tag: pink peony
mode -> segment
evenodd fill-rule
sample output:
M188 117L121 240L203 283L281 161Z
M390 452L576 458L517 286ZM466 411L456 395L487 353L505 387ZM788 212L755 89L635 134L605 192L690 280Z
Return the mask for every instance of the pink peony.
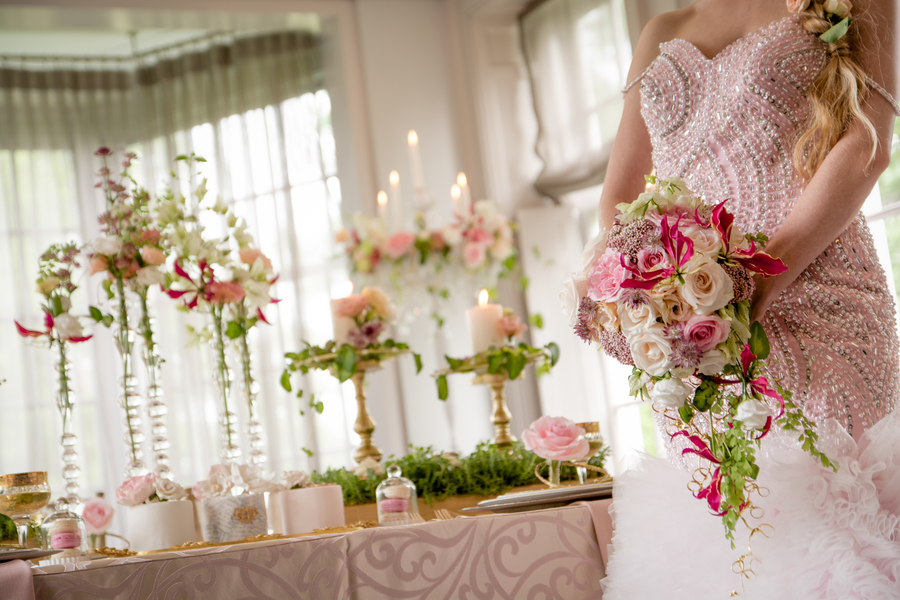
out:
M668 257L665 251L662 247L648 247L639 251L637 257L637 268L645 272L657 270L662 268L668 265Z
M497 323L497 328L501 335L505 338L519 337L527 330L527 326L523 324L520 318L516 315L507 315L500 318Z
M84 502L82 517L85 523L87 532L91 534L104 534L106 531L114 515L114 508L101 497L93 497Z
M207 287L209 295L209 302L217 304L234 303L242 301L246 294L244 288L237 282L211 282Z
M701 352L705 352L714 348L727 339L731 328L729 321L714 315L705 316L695 315L690 318L684 325L683 330L683 335L685 339L692 341L697 345Z
M155 484L158 477L154 472L146 475L132 477L124 482L115 492L118 503L124 506L136 506L144 503L155 491Z
M486 256L486 246L480 243L474 242L467 242L463 248L463 257L465 266L470 269L475 269L479 267L484 263Z
M265 269L272 269L272 261L263 253L257 249L246 249L238 251L241 260L244 264L252 266L255 263L257 259L262 259L263 265Z
M143 246L140 250L140 254L142 259L146 265L153 266L162 265L166 259L165 253L161 249L151 246Z
M404 256L412 247L415 242L415 236L412 232L400 231L389 238L385 247L385 253L391 258L396 260Z
M465 237L471 242L488 245L492 244L494 240L492 235L488 232L480 228L476 227L465 232Z
M108 259L105 255L99 254L95 254L90 258L89 269L89 274L92 275L107 271L109 267Z
M351 295L344 298L339 299L335 311L338 316L343 317L355 318L368 307L368 301L363 295Z
M589 453L589 443L583 439L585 432L583 428L578 426L572 421L563 417L555 417L543 416L531 424L530 428L523 432L522 437L526 449L532 451L543 459L565 461L581 459Z
M588 291L592 298L598 301L611 302L616 302L621 292L621 283L625 280L626 272L621 263L620 254L614 250L608 249L595 264L589 275L588 282Z

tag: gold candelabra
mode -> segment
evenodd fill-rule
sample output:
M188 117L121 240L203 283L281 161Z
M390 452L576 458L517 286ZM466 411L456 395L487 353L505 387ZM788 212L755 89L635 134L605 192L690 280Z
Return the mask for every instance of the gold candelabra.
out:
M510 433L511 413L506 403L505 394L505 389L508 377L505 373L497 374L482 373L472 379L472 385L487 384L491 390L492 406L491 422L494 426L495 436L491 443L499 448L508 448L518 439Z
M380 362L373 360L357 362L356 371L351 378L355 388L358 413L354 426L354 431L360 436L361 444L354 453L354 458L359 464L368 457L380 462L383 453L371 440L376 427L376 423L368 412L364 384L366 373L380 369Z

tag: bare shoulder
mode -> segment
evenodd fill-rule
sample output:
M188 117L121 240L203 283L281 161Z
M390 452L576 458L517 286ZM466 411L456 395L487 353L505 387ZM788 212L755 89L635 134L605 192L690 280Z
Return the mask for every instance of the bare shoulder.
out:
M692 18L694 11L690 6L682 9L661 14L650 19L643 29L635 50L629 77L629 81L639 76L649 67L659 54L659 45L679 37L685 25Z

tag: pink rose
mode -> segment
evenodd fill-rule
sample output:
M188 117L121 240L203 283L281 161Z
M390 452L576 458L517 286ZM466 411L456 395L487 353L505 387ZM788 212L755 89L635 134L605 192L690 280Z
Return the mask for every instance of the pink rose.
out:
M124 482L115 492L118 503L124 506L136 506L144 503L155 491L155 484L158 477L154 472L146 475L132 477Z
M355 318L368 307L368 302L366 298L361 295L351 295L344 298L339 299L335 311L338 316L343 317Z
M265 269L272 269L272 261L263 253L257 249L244 249L239 251L240 260L245 264L251 266L255 263L257 259L262 259L263 265Z
M465 237L471 242L487 245L492 244L494 240L492 235L483 229L475 227L465 232Z
M237 282L212 282L206 287L209 294L208 301L215 304L234 303L242 301L246 294L244 288Z
M626 271L621 265L620 254L614 250L608 249L600 258L591 270L588 280L588 292L594 300L606 302L616 302L621 292L621 284L625 279Z
M95 254L90 258L89 269L90 275L107 271L109 266L108 259L105 255L99 254Z
M645 272L657 270L667 266L668 262L668 257L664 249L660 247L649 247L640 250L637 256L637 266L640 270Z
M192 494L195 499L200 500L203 498L202 491L202 485L203 481L197 481L192 487Z
M159 242L161 235L160 231L157 229L150 229L146 230L143 230L138 237L138 243L145 244L156 244Z
M589 453L589 443L583 439L585 432L583 428L578 426L572 421L563 417L555 417L543 416L531 424L530 428L523 432L522 437L526 449L532 451L540 457L545 459L565 461L581 459Z
M729 321L714 315L704 316L695 315L684 324L683 331L684 338L695 342L700 350L704 352L712 349L727 339L731 328Z
M114 508L102 498L98 497L94 497L85 501L82 516L88 533L93 534L101 534L105 533L114 515Z
M415 242L415 235L410 232L402 231L395 234L388 239L384 251L389 257L396 260L405 255L412 247Z
M463 248L463 258L465 266L470 269L474 269L479 267L483 264L486 257L486 246L480 243L474 242L467 242Z
M502 317L497 323L497 329L504 338L509 338L521 336L527 329L527 326L523 324L520 318L516 315L507 315Z
M143 246L140 250L141 257L146 265L153 266L157 266L163 264L166 259L164 252L158 248L151 246Z
M430 245L431 248L437 250L441 250L447 247L447 244L442 233L438 231L431 232Z
M787 0L787 7L790 13L799 13L807 9L810 3L810 0Z

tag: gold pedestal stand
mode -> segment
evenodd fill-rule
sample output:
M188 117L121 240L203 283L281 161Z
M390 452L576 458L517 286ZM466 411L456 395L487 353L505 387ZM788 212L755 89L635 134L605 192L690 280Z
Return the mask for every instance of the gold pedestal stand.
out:
M367 410L366 397L364 386L364 380L367 372L380 370L380 363L376 361L362 361L356 364L356 372L351 378L355 388L358 411L358 415L354 425L354 431L360 436L361 444L354 453L354 458L359 464L368 457L380 462L383 454L381 450L372 443L372 436L377 425Z
M472 379L472 385L486 384L490 387L492 400L492 410L491 421L494 426L495 436L491 443L499 448L508 448L518 439L510 433L510 426L511 414L507 406L505 396L505 387L509 377L505 374L494 374L482 373Z

